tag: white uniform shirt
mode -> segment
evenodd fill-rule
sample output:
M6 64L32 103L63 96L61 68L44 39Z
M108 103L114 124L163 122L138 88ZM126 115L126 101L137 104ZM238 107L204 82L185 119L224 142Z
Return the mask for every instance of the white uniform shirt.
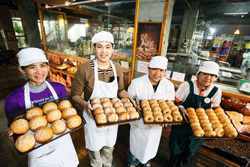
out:
M190 92L190 87L188 82L183 82L179 87L175 95L175 98L176 102L184 102L188 96ZM214 84L212 84L207 88L203 91L202 92L202 88L197 82L197 80L195 80L191 82L193 82L194 90L194 94L201 96L208 96L210 92L211 92L214 87ZM211 99L211 103L212 107L219 107L221 100L222 92L220 88L218 88L217 92L215 94Z

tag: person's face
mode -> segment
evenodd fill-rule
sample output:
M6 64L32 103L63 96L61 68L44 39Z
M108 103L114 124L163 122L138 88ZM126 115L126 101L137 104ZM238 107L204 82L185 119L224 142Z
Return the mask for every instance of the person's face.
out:
M111 43L109 42L100 42L96 43L95 47L94 47L97 59L99 61L103 63L108 62L111 57L114 49Z
M149 68L148 66L149 78L149 79L153 85L157 85L162 78L164 77L166 70L157 68Z
M202 86L206 87L210 85L215 81L216 77L216 75L204 73L202 72L201 71L198 75L198 79L197 79L199 84Z
M34 63L28 66L26 66L23 70L20 66L19 69L23 74L26 74L29 79L30 84L36 86L38 86L42 84L46 79L48 75L48 64L45 62L37 62L39 63Z

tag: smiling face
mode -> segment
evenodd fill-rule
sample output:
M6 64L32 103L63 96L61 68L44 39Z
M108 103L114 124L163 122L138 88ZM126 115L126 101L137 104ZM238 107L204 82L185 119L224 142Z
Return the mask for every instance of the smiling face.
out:
M153 85L157 85L164 76L166 71L167 70L156 68L149 68L148 66L149 78L149 79L152 84Z
M210 85L215 81L216 77L216 75L204 73L202 72L201 71L198 75L198 76L197 80L200 85L206 87Z
M26 75L29 79L29 83L32 85L37 86L41 85L46 79L48 75L48 69L49 71L48 67L49 67L47 63L45 62L37 62L39 63L34 63L23 68L23 70L20 66L19 68L20 72L21 72Z
M97 61L102 62L100 63L104 63L108 62L112 55L114 49L113 45L109 42L99 42L95 44L95 47L94 47L97 59Z

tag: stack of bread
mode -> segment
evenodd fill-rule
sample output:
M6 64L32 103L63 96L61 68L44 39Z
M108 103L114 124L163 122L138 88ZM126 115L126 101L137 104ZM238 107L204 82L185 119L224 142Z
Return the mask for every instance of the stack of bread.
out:
M28 110L25 114L25 118L21 117L17 117L10 126L11 130L14 133L20 135L17 139L15 143L16 148L21 152L25 152L35 147L36 142L41 143L45 143L49 141L53 138L53 134L59 135L64 133L67 128L73 129L81 125L82 121L79 115L78 117L76 110L72 106L71 102L68 100L62 100L57 104L53 102L49 102L43 105L42 109L38 107L34 107Z
M222 108L218 108L214 110L210 108L205 110L202 108L195 109L190 107L186 109L189 116L189 122L193 132L196 137L204 137L202 136L209 137L223 137L224 135L228 137L237 137L237 135L238 135L236 130L231 123L229 119Z
M139 114L130 102L128 98L122 98L121 100L117 98L113 98L112 100L108 99L110 98L104 97L100 99L96 97L91 100L91 104L94 110L94 112L93 113L97 124L113 123L121 121L127 121L125 120L135 119L139 118Z
M141 102L141 107L143 112L144 120L147 123L158 122L156 123L162 122L160 123L169 122L179 122L183 120L178 108L174 103L173 101L169 100L167 102L163 99L158 100L158 101L155 99L148 100L144 99Z
M236 111L227 111L228 116L229 114L229 118L230 118L237 129L239 133L243 133L245 132L249 134L250 134L250 116L246 115L245 116L243 112L243 114Z

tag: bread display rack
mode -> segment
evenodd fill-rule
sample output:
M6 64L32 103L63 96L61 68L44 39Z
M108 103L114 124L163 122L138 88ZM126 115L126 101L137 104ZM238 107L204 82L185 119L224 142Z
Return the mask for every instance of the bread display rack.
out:
M50 137L49 140L42 142L36 142L33 148L32 148L27 151L19 151L19 149L16 150L21 154L26 154L38 148L51 142L60 138L65 135L73 132L83 127L84 124L86 124L86 122L82 115L82 114L76 105L71 98L72 97L66 96L68 97L61 98L57 100L52 101L53 104L54 102L57 106L61 101L68 101L72 104L72 108L74 108L76 112L76 115L72 115L72 117L80 117L77 119L81 119L81 120L77 126L78 127L73 128L67 125L67 119L68 121L70 117L65 120L64 118L58 119L64 121L66 126L66 130L61 134L56 134L54 133L51 139ZM33 108L35 107L32 107L32 108L26 109L19 112L11 115L11 125L14 121L19 120L23 120L30 121L28 120L27 120L26 115L27 111ZM18 138L19 137L25 134L28 134L32 136L35 136L35 131L33 131L30 129L29 128L27 132L23 134L13 134L15 144ZM52 123L46 122L46 126L42 126L44 127L48 127L48 129L54 128L50 126L52 125ZM42 109L45 104L37 106L34 108L38 108ZM46 115L44 115L40 117L44 117L46 121ZM37 128L36 131L37 131L41 128ZM39 117L41 116L37 116L35 117ZM53 132L54 131L50 130L51 131ZM47 102L50 103L52 102Z

